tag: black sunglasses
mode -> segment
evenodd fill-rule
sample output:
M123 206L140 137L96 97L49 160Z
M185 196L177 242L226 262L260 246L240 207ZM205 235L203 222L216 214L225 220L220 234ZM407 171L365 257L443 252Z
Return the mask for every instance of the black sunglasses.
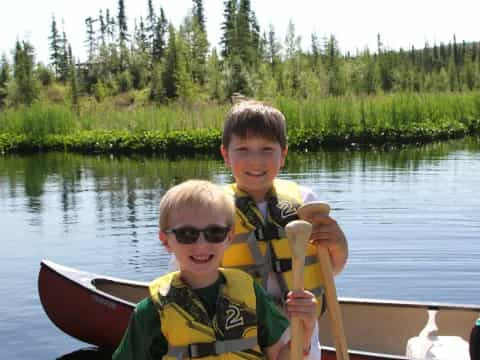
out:
M224 242L230 229L231 228L215 225L210 225L203 229L198 229L194 227L190 226L182 226L182 227L165 230L164 232L168 234L174 234L178 242L182 244L191 244L195 243L198 239L201 233L203 233L205 240L210 243L219 243Z

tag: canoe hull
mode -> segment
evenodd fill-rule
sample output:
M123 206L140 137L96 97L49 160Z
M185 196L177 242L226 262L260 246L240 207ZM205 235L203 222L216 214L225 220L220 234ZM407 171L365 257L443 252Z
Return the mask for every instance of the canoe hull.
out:
M38 282L38 288L41 302L45 311L54 324L64 332L84 342L108 349L114 349L118 346L127 327L136 303L148 295L148 283L131 281L98 275L80 271L44 260L41 264ZM349 348L349 352L351 360L395 360L407 359L403 356L408 339L418 334L427 321L427 310L432 309L438 310L437 321L439 328L439 335L451 335L460 336L468 341L469 333L480 310L479 305L460 305L432 303L406 302L366 299L340 298L340 302L346 337ZM319 324L322 344L322 360L336 360L327 312L321 319Z
M43 307L48 316L57 327L68 334L82 341L102 347L113 349L119 344L124 332L128 325L129 319L134 308L133 304L126 304L112 299L96 291L86 284L79 283L54 270L55 269L42 262L38 283L40 298ZM86 282L91 282L91 277L87 276L83 278ZM76 278L82 280L81 274L77 274Z

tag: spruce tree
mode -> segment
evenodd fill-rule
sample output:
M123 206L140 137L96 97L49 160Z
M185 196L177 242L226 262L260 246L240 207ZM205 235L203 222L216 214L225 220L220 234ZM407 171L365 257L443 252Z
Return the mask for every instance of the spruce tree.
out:
M70 62L69 69L69 85L71 104L73 111L78 115L80 114L79 93L78 82L75 65L75 62L73 58L71 46L68 44L68 58L70 59L69 64Z
M153 46L153 41L155 34L155 30L157 21L153 4L152 0L148 0L147 7L146 28L146 33L151 49Z
M100 41L100 45L101 47L105 47L107 42L106 40L107 34L107 26L108 26L104 18L102 9L100 9L98 19L100 27L100 33L99 37Z
M165 38L168 28L168 24L163 8L160 8L160 14L158 19L155 25L153 41L152 46L152 59L154 63L158 63L162 60L164 56L166 43Z
M221 54L224 59L229 58L233 54L236 41L236 13L237 7L236 0L225 0L224 5L224 20L222 24L221 28L223 32L221 39L221 45L222 47Z
M177 76L176 72L177 68L177 56L176 37L176 33L173 25L169 23L168 32L168 37L169 35L165 67L163 71L162 77L163 87L165 91L165 96L170 99L176 98L178 96L177 87Z
M50 64L52 65L56 78L60 77L59 76L60 59L61 41L60 34L58 30L56 20L54 15L52 15L51 32L49 37L50 59L51 60Z
M59 79L62 83L66 83L69 78L71 56L70 58L68 50L69 44L65 32L62 33L61 45L60 60L59 67L60 75Z
M0 109L4 104L4 102L8 94L7 91L7 84L10 79L11 76L10 71L10 65L5 54L2 54L2 56L0 62Z
M193 0L194 6L193 11L194 17L196 20L200 29L200 31L206 34L206 22L204 13L203 0Z
M126 46L129 37L128 32L127 18L126 15L125 11L124 0L119 0L118 5L118 16L117 18L118 30L120 46Z
M39 88L38 83L34 76L34 48L29 42L25 41L21 42L17 40L14 52L14 71L13 76L16 88L16 94L14 94L14 101L18 103L29 105L33 103L34 100L38 98L39 92Z
M213 48L208 58L207 65L207 76L208 80L207 84L208 88L208 93L210 98L218 100L223 100L224 98L223 80L222 73L222 69L220 60L217 54L216 48Z
M194 14L186 17L180 31L180 35L184 40L185 50L187 54L187 62L188 66L187 68L194 82L202 86L205 84L206 78L206 61L208 50L208 42L205 33L202 31Z
M267 40L266 52L267 56L267 60L271 67L273 74L276 66L280 61L280 57L281 45L279 41L277 40L274 28L272 24L269 24L269 30Z
M85 42L87 49L87 58L89 63L93 63L95 55L97 47L96 44L96 36L93 24L93 23L97 21L91 17L87 17L85 20L86 30L86 38Z

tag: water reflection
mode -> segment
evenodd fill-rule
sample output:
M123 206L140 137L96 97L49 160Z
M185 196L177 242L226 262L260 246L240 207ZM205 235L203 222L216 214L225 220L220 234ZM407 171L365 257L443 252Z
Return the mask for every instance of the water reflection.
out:
M55 358L58 354L81 345L68 343L60 345L58 340L69 337L58 333L43 312L35 288L39 261L43 258L86 271L134 280L148 281L161 274L167 267L168 255L157 239L158 207L161 196L172 185L190 178L203 178L222 184L232 181L230 173L219 158L168 159L147 157L86 156L64 153L0 156L0 239L2 243L2 259L0 263L1 297L6 305L0 304L0 317L9 330L0 332L7 354L18 354L18 344L9 340L29 338L25 356L10 356L17 359L30 359L33 352L41 358ZM480 176L480 142L477 137L463 140L383 151L333 151L313 153L289 154L287 164L281 175L311 187L322 199L330 202L335 216L348 236L351 250L347 267L338 278L337 285L340 296L466 303L479 302L478 273L480 261L478 180ZM63 355L61 359L101 358L108 355L91 347ZM21 311L21 317L6 304L15 304Z

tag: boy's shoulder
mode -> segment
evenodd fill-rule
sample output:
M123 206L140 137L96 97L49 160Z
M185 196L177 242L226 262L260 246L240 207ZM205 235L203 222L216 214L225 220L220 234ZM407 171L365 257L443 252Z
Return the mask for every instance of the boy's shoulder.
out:
M147 328L153 326L158 326L159 319L159 315L151 297L147 297L142 300L136 304L134 311L134 315L136 319L139 323L145 324Z

